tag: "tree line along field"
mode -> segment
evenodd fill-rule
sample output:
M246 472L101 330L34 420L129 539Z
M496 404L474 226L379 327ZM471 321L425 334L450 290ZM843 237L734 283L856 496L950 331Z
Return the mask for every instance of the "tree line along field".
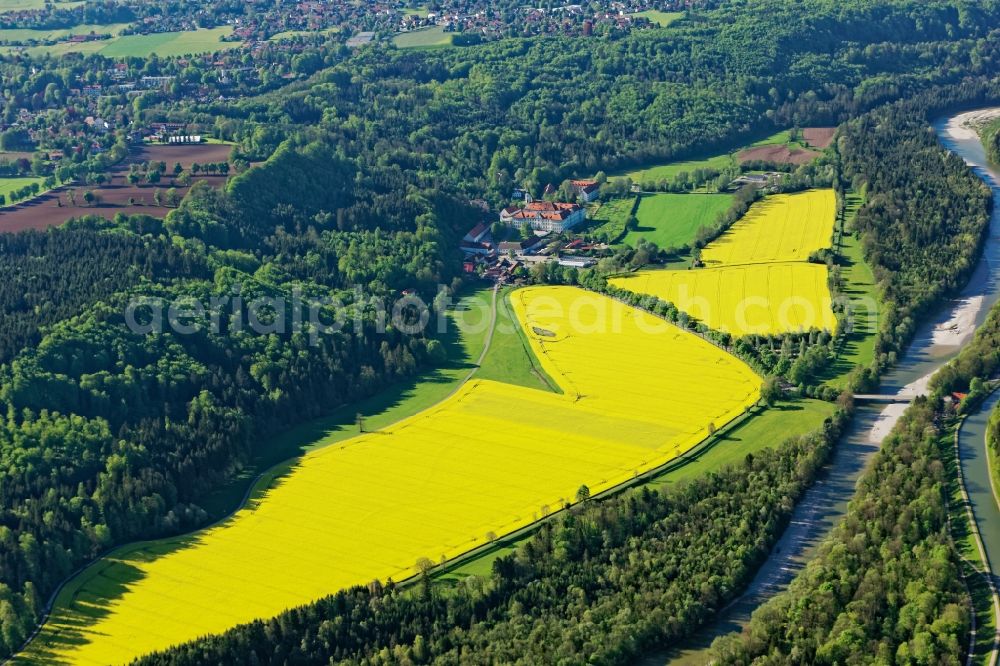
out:
M492 289L480 288L462 293L448 313L450 327L441 338L448 361L432 370L393 385L364 400L343 406L327 416L303 424L267 441L244 472L237 479L204 498L199 504L213 516L222 517L238 506L257 476L266 471L269 478L275 479L288 472L287 461L355 437L360 416L366 431L383 429L435 405L455 391L476 367L490 330ZM519 332L501 325L502 310L498 307L498 318L488 356L476 372L476 376L516 384L529 375L533 360L513 353L509 338L520 337ZM484 376L488 363L492 373L490 377Z
M644 482L641 486L663 491L676 484L697 479L710 472L717 472L728 466L738 464L750 455L769 449L791 438L805 436L820 429L824 421L834 415L836 406L826 401L793 397L771 408L755 407L748 413L748 417L720 431L702 446L684 455L684 463ZM531 534L521 533L496 542L492 548L486 549L469 558L436 572L435 581L453 587L472 576L487 577L492 573L492 565L495 560L515 551L519 545L532 538Z
M682 311L714 328L739 336L751 334L772 334L813 329L835 330L837 323L833 313L826 266L806 262L812 253L830 246L836 219L836 199L832 190L815 190L797 194L771 196L754 204L745 216L719 238L705 247L702 257L709 268L684 271L650 270L608 281L614 286L638 293L650 294L672 303Z
M42 184L45 179L41 177L4 177L0 179L0 196L3 196L8 205L10 205L12 193L33 183L37 183L41 189Z
M837 322L832 310L832 301L827 282L828 272L826 266L808 263L782 262L777 263L724 267L696 270L659 270L643 271L632 277L612 279L612 284L628 290L658 297L712 328L738 336L757 334L764 335L815 329L836 330Z
M15 232L30 229L42 229L63 224L72 217L96 215L111 219L118 214L141 214L161 218L170 211L165 195L172 187L179 199L190 189L174 182L175 178L165 177L156 185L146 183L132 184L126 180L126 170L130 165L153 161L166 163L168 174L172 174L174 166L179 163L184 170L190 170L193 164L221 163L229 160L233 146L218 143L191 145L145 145L134 148L126 161L108 173L108 181L100 185L64 185L0 210L0 232ZM9 205L9 189L15 189L34 179L5 179L0 179L0 194L6 194ZM192 177L192 182L205 181L214 187L223 187L227 180L226 176L201 174ZM88 203L84 197L89 190L97 196L94 202ZM157 203L157 190L161 201Z
M759 140L748 144L729 153L710 155L703 157L680 161L672 161L666 164L653 164L639 168L617 172L610 174L611 178L629 178L635 183L666 180L671 182L681 172L693 172L699 169L706 169L720 171L737 168L742 161L770 158L780 162L786 157L794 155L796 159L792 163L800 162L799 156L808 153L814 158L817 153L810 149L822 149L828 146L833 136L829 128L808 128L802 131L803 138L795 141L790 130L783 130Z
M746 365L700 338L603 296L568 287L541 287L514 292L512 307L541 366L563 391L562 395L488 380L473 380L444 402L382 431L365 434L304 456L278 482L226 522L192 536L126 548L96 564L61 595L52 616L23 659L55 663L104 663L121 660L302 604L349 585L412 576L424 565L455 557L524 526L576 499L581 483L597 494L682 455L758 400L761 381Z
M812 190L803 193L768 197L754 204L744 217L738 221L725 233L706 247L702 253L702 259L706 266L731 266L745 264L796 261L808 261L812 254L822 249L830 247L836 219L836 197L833 190Z
M861 195L849 192L846 197L844 217L845 233L841 234L837 263L845 286L843 290L851 305L850 330L845 337L843 346L834 362L821 374L821 379L839 389L847 389L849 373L857 366L869 367L874 360L876 337L878 330L878 312L872 307L879 304L879 294L874 273L864 258L862 244L853 228L853 222L864 201Z
M731 206L734 197L728 194L692 194L659 193L642 195L636 213L638 226L628 231L623 240L625 244L634 246L640 240L651 242L662 248L681 247L691 244L700 228L709 226L716 222L717 218Z
M48 28L44 29L26 28L8 28L0 29L0 42L26 43L33 42L42 42L66 39L72 35L107 34L116 37L129 24L123 23L115 23L111 24L83 24L67 28ZM106 44L109 42L97 42Z

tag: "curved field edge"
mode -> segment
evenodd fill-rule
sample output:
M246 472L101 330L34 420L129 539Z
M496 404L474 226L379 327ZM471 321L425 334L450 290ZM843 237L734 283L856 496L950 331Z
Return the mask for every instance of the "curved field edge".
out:
M718 238L707 245L701 253L707 267L690 270L649 270L609 280L611 286L660 298L714 329L740 336L752 334L778 334L819 329L836 331L837 324L826 266L808 261L814 253L833 246L835 229L838 221L836 195L831 188L791 194L771 195L753 204L744 216Z
M494 380L506 383L560 393L561 389L539 364L523 329L513 312L511 304L512 289L504 289L498 294L496 322L489 351L476 373L477 378Z
M662 467L640 476L634 483L625 484L605 494L610 495L634 489L647 488L664 491L671 486L690 481L706 474L718 472L762 451L775 448L785 441L819 432L825 421L835 415L836 407L831 403L807 398L793 398L769 408L759 404L743 417L735 420L693 449ZM443 566L434 573L438 582L449 585L473 576L490 576L494 560L514 551L535 534L535 526L499 539L495 543L478 549Z
M356 432L347 430L355 425L360 414L368 427L382 428L390 426L443 401L473 375L475 359L488 351L486 345L491 329L487 325L492 289L482 288L462 296L448 314L452 325L444 340L448 355L448 363L411 380L397 383L364 400L335 409L330 415L304 424L269 439L243 473L218 490L207 495L200 503L215 520L193 532L158 539L146 540L120 545L72 574L51 596L48 605L50 610L74 601L80 588L116 564L114 558L161 544L174 544L223 523L252 502L261 501L269 488L292 469L293 465L307 453L328 447L355 436ZM13 657L16 662L31 650L31 644L45 627L48 617L46 612L42 622L26 643L25 650ZM481 313L480 320L459 319L459 312L472 312L477 310Z
M289 555L286 559L282 556L282 571L253 571L256 562L248 561L238 574L245 578L237 593L232 592L233 583L224 581L220 584L223 589L212 592L210 588L219 586L218 580L211 577L213 558L216 570L223 576L232 576L232 564L221 564L230 562L235 558L229 557L219 559L220 549L225 556L227 548L243 548L245 543L257 543L262 536L255 533L246 542L246 534L231 531L242 523L256 529L283 530L287 517L271 522L269 529L260 516L270 509L277 511L288 510L289 502L294 505L286 492L283 500L268 502L253 502L239 517L232 519L230 527L206 531L192 537L180 537L175 539L147 544L146 552L137 554L129 561L125 561L124 553L119 553L121 567L113 572L101 563L92 569L93 577L99 577L113 595L113 599L88 596L89 592L82 583L64 591L65 594L72 594L79 603L73 608L61 608L53 614L53 623L48 634L44 634L33 646L32 654L51 661L67 659L83 662L88 658L93 662L105 662L109 659L126 659L132 655L195 637L200 634L221 630L247 620L276 614L285 608L309 601L333 590L350 584L383 577L391 570L397 571L394 577L403 578L414 573L412 564L407 564L402 571L367 564L368 560L376 561L380 558L395 557L390 551L380 552L381 544L377 539L370 542L373 547L369 550L367 541L360 546L364 555L353 561L367 561L356 574L341 572L340 567L346 563L351 567L350 556L345 557L345 561L338 564L333 553L329 554L334 560L324 558L322 571L337 579L332 581L316 580L312 589L296 590L293 595L288 588L297 586L285 581L284 586L279 579L286 574L290 575L286 562L297 559ZM545 477L547 485L526 485L530 489L523 499L515 492L513 498L507 498L505 507L493 512L499 519L501 514L496 511L505 512L513 508L513 503L534 501L545 498L551 490L553 498L559 491L555 485L564 484L563 496L555 506L571 502L574 488L566 488L569 479L585 476L581 471L590 468L594 480L592 486L595 493L610 489L633 478L633 465L635 474L660 465L663 461L661 457L667 460L676 457L676 449L649 450L642 454L641 446L614 444L612 440L605 442L596 434L590 439L574 434L580 445L590 449L566 448L564 442L555 442L547 444L555 453L535 452L527 456L528 460L534 456L536 464L531 464L530 460L524 461L517 473L528 476L535 470L540 470L549 476ZM595 431L613 428L639 434L639 439L645 438L646 443L659 442L665 433L669 433L671 425L651 427L641 419L626 422L631 426L623 429L619 423L612 424L602 421L602 417L595 415L599 411L604 411L600 402L587 408L578 405L579 398L567 388L567 396L562 396L510 386L500 390L500 385L478 379L444 405L430 410L438 420L434 420L434 427L439 428L451 403L473 402L478 399L497 397L502 404L508 404L513 400L525 400L529 398L551 411L563 410L572 417L575 426L579 420L589 429ZM185 590L190 586L198 602L191 604L185 603L183 607L206 606L199 611L208 611L212 605L224 604L225 612L220 613L223 617L206 619L195 627L185 624L185 630L171 633L166 629L161 629L168 637L151 638L141 644L128 643L128 648L115 648L125 645L124 639L137 631L147 632L150 626L162 627L169 622L169 618L161 617L166 612L169 616L169 609L160 608L159 602L166 598L173 599L177 594L183 598L184 590L170 586L170 580L176 580ZM759 388L759 379L740 363L696 337L665 324L670 335L680 338L691 346L682 349L682 357L692 356L692 350L702 346L701 354L714 354L715 361L731 368L732 378L741 377L748 391L744 397L730 397L741 405L745 399L749 404L757 399ZM553 358L546 357L554 344L547 336L529 335L535 352L541 352L542 364L551 376L562 377L559 364L565 361L558 351L553 352ZM303 461L326 459L329 464L344 464L335 462L342 459L336 456L350 449L382 455L389 444L383 444L378 447L356 446L364 440L360 439L352 447L348 442L336 447L329 447L319 452L308 455ZM426 553L432 558L437 559L435 552L443 551L442 560L450 559L479 545L491 538L488 532L485 537L474 537L469 542L455 544L451 547L443 547L438 551ZM394 507L385 527L390 527L393 520L405 521L396 526L397 530L387 529L385 534L392 538L394 543L398 540L412 538L404 529L398 529L404 524L419 524L428 525L426 521L407 521L405 506L398 509L404 515L397 515ZM269 585L277 586L274 591L288 593L289 599L278 596L282 601L267 599L266 608L253 608L253 603L262 603L260 594L254 595L246 587L260 586L262 579ZM557 470L552 460L547 466L542 459L547 455L564 455L571 450L574 457L582 456L583 468ZM538 514L530 515L524 511L532 511L527 507L511 522L500 525L496 531L506 533L528 526L538 520ZM423 535L427 543L441 544L451 542L454 536L468 527L467 523L462 523L466 527L458 527L453 530L446 529L440 534ZM700 430L695 429L692 434L677 432L670 436L678 438L679 445L689 449L704 438ZM127 599L122 599L122 592L127 597L136 593L140 582L142 587L152 585L154 589L140 597L139 608L147 608L135 615L135 598L129 606ZM550 294L558 292L567 298L584 296L584 300L595 300L603 298L580 290L571 290L571 296L558 288L547 288L544 293ZM744 409L745 405L739 407L725 407L718 419L718 424L722 425ZM204 550L193 553L184 548L208 541L214 537L215 546L208 550L208 561L206 562ZM558 321L539 316L537 312L532 312L530 316L521 316L528 321L538 320L540 324L559 329ZM323 576L321 571L313 571L315 562L300 561L303 570L301 575L307 580L311 580L311 575ZM421 428L422 415L407 420L398 427L399 432L408 428ZM322 532L326 539L322 516L317 516L318 520L309 520L309 529L317 533ZM609 404L614 408L623 409L626 403L630 406L638 397L631 395ZM440 459L435 462L435 473L447 475L457 470L442 469L441 465L448 466L448 460ZM311 467L314 474L330 474L330 469L319 469L315 465L300 465L299 472L306 473ZM492 469L497 465L484 465L486 472L479 471L489 483L491 474L495 476L504 470ZM98 639L86 650L88 638L94 637L98 633L111 633L118 638ZM183 548L168 558L149 559L175 546ZM486 517L488 513L470 517L469 522L485 521L492 525L496 524L496 519ZM461 475L462 483L476 483L475 478L470 479L469 466L464 466ZM532 290L523 290L515 301L515 310L524 306L524 294ZM305 554L310 550L307 538L303 543L297 545L303 547L303 553L297 560L310 560ZM411 489L393 488L393 496L398 492L405 496L414 497ZM505 494L517 490L499 482L495 477L493 487L504 487ZM151 606L150 600L155 600L156 618L146 617ZM334 506L339 504L327 495L330 489L324 488L323 498ZM287 534L285 539L269 538L267 544L281 544L291 536ZM584 377L580 385L589 391L595 386ZM589 344L586 337L576 336L573 344ZM300 477L299 488L310 488L309 478L304 481ZM271 554L267 548L255 555L265 559ZM430 511L446 504L433 504L432 496L432 507L424 506L421 510ZM408 557L415 557L415 553L427 547L417 545ZM612 302L611 310L621 310L626 307ZM459 506L465 506L460 495L454 502ZM562 481L548 479L553 474L558 477L562 473ZM621 455L632 461L622 465ZM372 465L371 459L363 459L366 466ZM282 484L271 492L282 492ZM81 633L81 627L85 627L89 637ZM94 620L106 619L95 626ZM347 542L340 541L341 546L348 546ZM165 589L169 589L171 593L164 596ZM527 500L528 494L536 500ZM293 499L302 500L292 493ZM337 573L329 573L330 569L335 569ZM231 593L240 599L230 598ZM528 479L538 484L538 479ZM690 396L681 396L677 399L684 399ZM584 397L582 402L586 404L588 399ZM643 430L644 423L650 428ZM82 657L77 650L85 652ZM546 337L541 342L537 337ZM193 566L192 561L197 562L197 567ZM53 651L45 653L47 647ZM315 483L316 477L309 477ZM574 338L570 335L562 339ZM405 533L397 535L398 530ZM603 465L605 471L599 471ZM657 420L662 417L657 413ZM274 473L281 473L281 468ZM244 549L243 554L250 554ZM349 503L344 506L355 506ZM370 572L365 575L361 571ZM717 406L712 408L717 412ZM321 584L323 589L317 589ZM346 479L351 477L341 476Z

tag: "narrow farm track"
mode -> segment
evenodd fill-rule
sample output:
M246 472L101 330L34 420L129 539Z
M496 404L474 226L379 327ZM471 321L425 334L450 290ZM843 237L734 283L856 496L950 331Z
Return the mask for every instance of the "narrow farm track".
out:
M50 617L56 601L66 586L88 569L117 551L128 549L146 541L136 541L118 545L106 551L90 562L78 568L60 583L48 598L38 623L19 649L9 657L0 660L0 666L12 663L32 642L44 628ZM287 460L269 467L258 474L249 484L241 500L231 511L212 523L190 533L191 535L202 532L222 524L231 519L248 505L252 497L257 493L266 490L266 486L261 486L262 482L276 470L287 464ZM491 318L488 331L480 354L475 363L468 373L457 385L454 390L436 404L441 404L451 399L473 378L489 352L495 332L497 317L497 306L498 288L494 286L491 296ZM273 477L268 485L274 481Z

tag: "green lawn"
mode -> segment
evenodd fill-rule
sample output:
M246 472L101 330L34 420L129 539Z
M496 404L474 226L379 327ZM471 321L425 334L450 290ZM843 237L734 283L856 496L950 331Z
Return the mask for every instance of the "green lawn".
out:
M416 16L420 18L425 18L429 15L429 10L426 5L422 5L415 8L406 8L403 10L403 14L409 16Z
M462 322L450 327L444 339L450 360L445 366L390 387L363 401L342 407L326 417L302 425L272 439L261 446L253 462L241 476L219 491L203 499L199 504L213 515L224 515L233 509L244 495L248 483L260 473L284 461L290 461L306 453L358 435L356 416L362 414L366 431L378 430L422 411L442 401L457 389L472 369L482 350L489 329L491 289L479 289L460 299L451 313L451 322ZM286 467L275 470L275 477L285 474Z
M636 216L640 225L634 230L629 231L623 240L625 244L634 245L641 239L654 243L661 248L678 247L689 245L693 242L699 228L703 226L710 226L731 206L733 198L730 194L686 194L660 193L642 196Z
M437 48L451 46L453 39L453 34L445 32L442 26L431 27L398 34L393 38L393 43L399 48Z
M229 35L234 29L230 26L216 28L179 32L170 32L146 35L129 35L120 37L108 43L106 47L100 50L101 55L107 57L147 57L153 54L163 57L179 56L231 49L241 46L241 42L221 42L222 37Z
M6 205L11 205L10 197L10 193L34 182L38 183L40 187L39 194L45 191L42 183L44 179L39 177L26 177L24 178L0 178L0 195L3 195L7 202ZM29 199L25 199L21 201L26 201Z
M39 9L45 6L47 0L0 0L0 13L33 9ZM54 4L57 9L70 9L79 5L83 4L83 0L74 0L70 1L60 0L55 0Z
M980 554L971 527L958 480L958 463L954 447L955 427L949 427L938 440L941 459L945 467L947 484L944 489L947 495L951 533L957 552L967 561L962 564L970 590L974 609L976 614L977 630L976 653L978 657L974 662L985 665L990 663L989 658L992 650L995 627L991 593L985 579L975 569L982 570L986 568Z
M976 633L975 656L973 663L982 666L992 666L992 652L996 627L991 591L985 577L973 571L968 566L964 565L967 580L976 617Z
M128 26L125 22L115 24L86 24L75 26L71 28L41 29L0 29L0 41L24 43L35 41L49 41L67 38L69 35L104 34L116 35L124 28ZM96 44L108 44L110 41L96 42Z
M611 174L610 177L617 178L629 177L635 183L641 183L664 180L671 181L681 172L691 172L697 169L712 169L720 171L736 166L735 155L746 148L767 145L783 144L798 145L790 143L790 133L787 129L741 147L737 148L730 153L710 156L700 159L688 160L648 166L643 168Z
M611 177L627 177L636 183L657 182L663 180L672 180L681 172L691 172L697 169L713 169L721 171L734 166L734 161L730 155L718 155L699 160L691 160L671 163L615 174Z
M201 29L193 31L169 32L145 35L131 35L117 36L110 39L80 43L61 42L56 44L32 47L27 49L28 55L61 55L72 52L77 53L95 53L112 58L137 57L148 57L153 54L163 57L181 56L232 49L241 46L242 42L224 42L220 39L233 31L231 25L219 28ZM80 26L65 32L77 35L82 28L116 28L121 26ZM0 31L7 32L21 33L26 31ZM46 31L27 31L31 32L48 32Z
M838 252L838 260L845 283L845 292L850 300L854 315L853 330L847 337L842 351L836 360L821 376L820 380L838 388L846 388L849 374L857 366L869 366L873 360L878 327L879 304L875 279L872 271L864 259L860 240L851 233L842 235L841 245ZM859 195L852 194L847 197L845 212L845 227L850 230L854 219L863 202Z
M592 237L611 243L618 242L625 234L627 230L626 225L637 200L634 196L618 199L604 203L588 205L586 225L579 230L580 234Z
M326 35L339 32L340 28L337 26L321 30L291 30L278 33L271 36L267 41L279 41L302 36L307 37L318 35Z
M666 12L655 10L647 10L633 15L633 16L647 18L652 22L657 24L661 27L665 27L684 16L684 12Z
M956 426L946 428L946 433L938 439L941 458L947 475L947 484L945 490L949 504L952 537L955 543L958 553L977 567L984 568L984 564L980 555L971 527L958 480L958 461L955 455L954 442Z
M74 53L87 54L96 53L110 44L114 40L100 40L81 43L60 42L52 45L44 45L31 47L26 49L27 54L34 57L47 55L54 56L60 56L70 53ZM14 49L7 49L8 53Z
M536 389L558 392L558 386L543 370L531 350L522 328L513 313L509 300L510 291L505 291L498 299L498 312L496 326L490 350L476 375L477 378L488 379Z
M836 408L832 403L808 399L797 399L765 410L737 425L730 431L723 430L719 439L692 457L692 461L649 482L655 487L692 479L744 459L747 454L778 446L789 438L807 434L819 429L825 419L833 415Z

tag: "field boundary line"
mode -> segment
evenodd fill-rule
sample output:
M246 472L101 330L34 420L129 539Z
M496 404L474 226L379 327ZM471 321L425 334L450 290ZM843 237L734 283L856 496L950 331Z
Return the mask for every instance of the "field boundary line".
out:
M684 453L656 467L641 473L622 483L591 496L587 501L603 501L631 489L644 486L662 476L696 462L698 458L726 440L730 432L767 410L758 402ZM537 530L546 523L558 517L568 509L564 506L530 524L499 538L494 542L481 545L441 564L436 565L428 571L434 578L445 575L469 561L475 560L524 537ZM424 573L416 573L411 576L397 581L397 585L410 585L418 581Z
M152 539L146 539L134 541L112 547L70 573L55 589L48 598L38 622L30 634L16 651L0 661L0 666L8 664L25 650L40 633L51 617L52 610L58 597L67 586L90 568L111 557L118 552L148 544L189 537L214 528L229 520L245 508L256 491L265 491L273 482L275 477L271 478L267 484L258 488L259 484L278 469L292 461L303 457L299 455L279 462L262 471L252 480L239 504L231 511L211 523L189 532ZM496 305L498 286L494 286L492 292L490 329L484 342L482 352L474 365L454 390L441 400L420 412L425 411L443 403L455 396L473 378L487 354L492 343L497 318ZM405 417L385 427L390 427L410 417ZM337 444L333 443L318 450Z

